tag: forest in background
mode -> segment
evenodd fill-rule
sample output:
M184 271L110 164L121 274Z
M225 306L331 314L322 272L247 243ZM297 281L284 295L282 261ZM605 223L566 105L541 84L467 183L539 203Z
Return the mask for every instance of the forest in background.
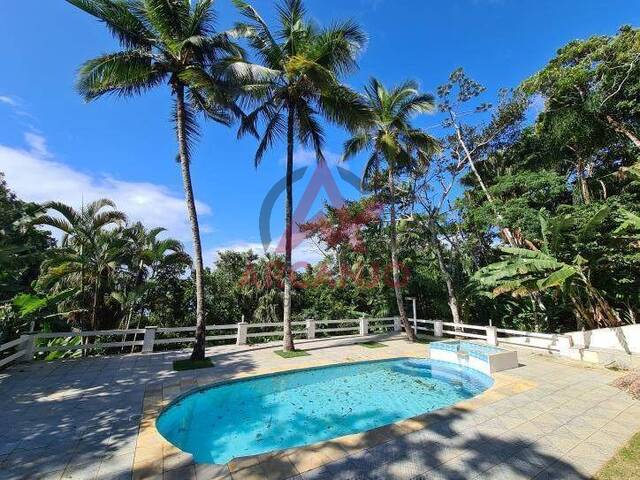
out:
M434 102L443 119L435 147L427 159L417 155L391 166L374 158L366 175L366 192L362 199L337 209L326 205L324 219L302 226L308 237L322 246L326 259L292 275L291 318L333 319L398 315L389 255L389 242L396 238L402 297L416 297L419 317L548 332L558 332L637 322L640 306L640 30L625 26L614 36L596 36L564 46L542 69L515 88L490 93L459 68L436 91ZM186 326L196 325L194 282L191 259L180 243L165 236L160 228L131 222L108 198L76 209L54 202L37 205L20 200L0 176L0 344L30 330L109 329L149 325ZM206 324L283 321L283 257L228 251L203 271ZM373 80L366 93L379 99L379 86ZM367 144L355 145L363 131L357 131L344 150Z

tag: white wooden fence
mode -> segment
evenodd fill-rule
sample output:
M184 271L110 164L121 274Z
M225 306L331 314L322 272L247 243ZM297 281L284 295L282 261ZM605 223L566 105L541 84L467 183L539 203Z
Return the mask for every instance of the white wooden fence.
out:
M141 329L38 333L26 335L0 346L0 368L17 361L31 361L37 353L80 351L84 353L99 350L128 347L130 352L138 346L143 353L153 352L157 346L173 345L178 348L191 344L194 340L196 327L181 327L163 328L149 326ZM552 350L560 350L571 345L571 338L566 335L555 335L496 328L492 326L482 326L413 318L410 321L415 332L437 337L449 336L484 340L493 345L500 343L508 343ZM293 333L296 337L309 339L355 335L363 336L391 331L398 332L402 330L400 319L396 316L385 318L372 318L321 320L310 319L292 322ZM223 342L244 345L253 339L269 337L279 339L283 336L283 323L251 323L241 322L236 324L208 325L206 338L208 342ZM41 340L60 339L64 338L82 338L81 343L74 345L55 343L44 344Z
M27 347L29 343L29 337L24 335L19 338L4 344L0 345L0 355L3 355L0 361L0 369L19 359L23 359L27 353ZM33 355L33 351L31 351L31 358ZM13 353L9 352L14 349Z

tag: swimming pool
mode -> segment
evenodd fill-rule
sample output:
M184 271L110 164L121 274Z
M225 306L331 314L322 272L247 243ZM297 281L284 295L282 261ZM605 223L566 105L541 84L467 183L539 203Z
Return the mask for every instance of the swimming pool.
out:
M430 345L430 350L439 349L454 352L465 351L471 356L482 360L487 361L490 355L504 352L506 350L493 346L480 344L469 341L451 340L435 342Z
M182 450L192 454L197 463L226 463L233 458L306 445L382 426L450 405L477 395L491 386L492 378L471 369L433 360L394 359L307 369L231 381L201 389L177 400L163 411L156 422L157 429L166 439Z
M446 340L431 343L429 346L430 358L436 360L450 362L457 365L474 369L486 374L490 374L509 369L518 367L518 361L517 352L513 350L508 350L494 346L463 340Z

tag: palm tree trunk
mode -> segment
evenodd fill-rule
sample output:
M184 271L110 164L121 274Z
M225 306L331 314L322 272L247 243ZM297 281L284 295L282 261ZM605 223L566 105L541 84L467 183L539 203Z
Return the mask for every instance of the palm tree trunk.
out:
M194 250L195 285L196 289L196 333L194 346L191 356L191 360L203 360L205 356L205 346L206 326L204 306L203 258L197 214L191 178L189 158L187 152L185 118L184 85L178 82L175 89L177 99L176 112L176 126L179 151L179 157L189 219L190 220Z
M134 284L134 289L137 289L142 282L143 268L143 262L142 259L139 263L139 265ZM127 317L126 324L124 329L125 331L129 330L130 325L131 321L135 308L135 304L131 304ZM133 342L135 342L138 334L134 334ZM126 339L126 332L122 339L123 343ZM134 347L132 344L132 353Z
M93 300L91 318L91 330L97 330L96 319L97 321L97 310L99 293L100 283L100 275L98 274L96 281Z
M100 274L97 275L95 285L93 298L92 303L90 325L90 330L95 331L98 329L96 324L97 318L98 300L99 296L100 284ZM88 345L94 343L93 338L88 336L81 341ZM90 350L86 349L82 349L82 356L88 356Z
M453 323L461 323L461 318L457 298L453 284L453 280L445 263L441 244L437 236L434 223L430 222L430 232L432 240L431 243L435 252L439 267L439 268L447 286L448 300L448 304L452 315Z
M624 135L638 148L640 149L640 139L636 136L622 124L609 115L607 115L606 118L608 122L615 130Z
M395 193L393 173L393 169L389 165L388 176L388 181L391 199L390 212L390 245L392 265L393 284L400 318L408 338L411 342L415 342L416 338L415 333L407 318L404 306L400 283L400 273L399 264L397 256L397 236L396 223L395 200Z
M284 281L283 316L284 329L283 336L283 347L284 351L291 351L295 349L291 327L291 268L292 246L292 182L293 160L294 138L294 109L289 105L287 133L286 185L285 214L285 258Z

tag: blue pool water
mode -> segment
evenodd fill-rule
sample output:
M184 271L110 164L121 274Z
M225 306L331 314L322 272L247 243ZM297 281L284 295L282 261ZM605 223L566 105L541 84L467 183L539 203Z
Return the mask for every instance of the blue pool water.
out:
M481 393L492 384L491 378L473 370L444 362L429 360L396 359L317 368L239 380L213 386L192 393L169 406L158 418L156 426L165 438L182 450L192 454L197 463L225 463L236 457L263 453L274 450L301 446L375 428L453 404Z
M480 344L468 341L449 340L447 341L434 342L430 344L430 349L437 349L451 351L455 352L459 351L463 351L474 357L487 361L489 355L502 352L506 350L489 345Z

